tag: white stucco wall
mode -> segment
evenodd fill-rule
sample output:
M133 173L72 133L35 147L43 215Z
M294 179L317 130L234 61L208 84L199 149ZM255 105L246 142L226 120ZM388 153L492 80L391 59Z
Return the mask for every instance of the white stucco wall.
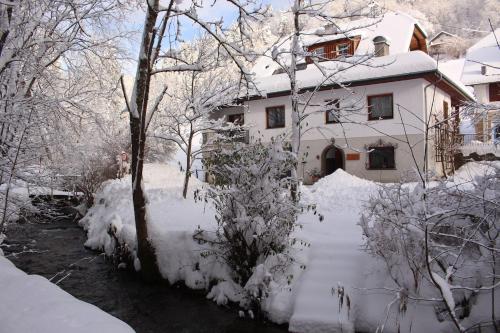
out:
M427 108L426 106L427 114L427 118L423 118L428 122L431 127L436 121L435 116L437 116L439 122L444 119L443 114L444 102L448 102L448 110L450 117L453 111L450 96L446 93L434 85L429 85L429 82L425 82L424 88L424 95L426 95ZM432 128L429 132L429 136L427 141L428 147L428 157L427 166L428 170L433 171L440 175L444 174L443 173L442 163L435 162L435 155L434 132ZM422 160L424 159L424 155L418 158Z
M424 89L427 96L427 106L426 110L427 110L429 116L433 117L435 115L442 118L443 110L443 105L445 101L448 103L449 116L453 111L450 96L445 92L433 85L429 86L429 82L425 81L423 89Z
M478 102L483 103L489 103L490 99L489 98L489 84L478 84L471 87L473 87L475 96Z
M300 175L305 174L305 180L309 169L321 167L321 161L319 157L325 148L331 144L331 138L335 139L336 145L344 151L344 157L351 153L359 153L359 160L344 161L344 168L349 172L358 176L379 181L397 181L415 167L406 139L402 123L404 123L409 140L416 145L414 149L419 169L423 166L424 146L424 133L425 109L429 116L433 114L442 114L443 106L443 101L447 101L449 106L449 112L452 112L450 97L443 91L433 86L425 89L429 82L423 79L408 80L354 87L347 90L340 89L318 92L315 96L313 102L339 99L341 109L347 105L357 105L359 110L349 112L345 111L342 115L342 124L325 124L325 112L314 112L318 108L311 107L309 111L310 115L304 123L300 158L305 160ZM250 142L260 139L267 143L271 138L283 134L290 137L291 129L291 108L290 95L272 98L255 100L245 102L245 124L250 127ZM367 170L367 154L364 147L380 140L396 145L396 170ZM394 115L393 119L375 120L368 121L367 96L388 93L393 93ZM285 128L266 129L266 107L285 105ZM225 110L223 114L240 113L242 108L230 108ZM430 142L429 149L429 155L433 158L433 146ZM427 109L425 105L424 90L427 95ZM431 159L429 163L430 168L436 167Z
M318 92L313 101L322 101L334 99L339 99L341 109L347 105L356 105L361 109L354 111L343 111L342 116L343 124L325 124L325 112L314 112L318 108L310 107L308 112L310 115L304 123L305 134L302 139L307 140L319 140L328 137L345 137L349 138L364 137L377 137L383 135L399 135L404 134L402 123L406 125L407 134L422 134L424 129L423 121L424 117L424 98L423 94L424 88L428 81L421 79L409 80L355 87L348 90L340 89ZM273 137L283 134L289 135L291 131L291 107L290 96L256 100L246 102L245 124L251 126L250 134L254 139L259 137L264 141L268 141ZM367 96L372 95L384 94L392 92L394 105L394 119L368 120ZM266 107L284 105L285 110L286 128L266 129ZM442 112L443 100L447 101L451 109L451 104L449 96L439 89L435 91L431 88L427 90L429 110L434 96L434 111ZM227 112L237 112L232 109Z

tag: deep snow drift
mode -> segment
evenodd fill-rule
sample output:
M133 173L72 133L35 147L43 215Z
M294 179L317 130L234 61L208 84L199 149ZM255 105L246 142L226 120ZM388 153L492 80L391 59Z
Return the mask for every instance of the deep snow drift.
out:
M363 204L372 195L377 193L378 184L348 174L341 169L333 174L318 181L315 185L302 187L302 200L306 203L316 203L319 211L324 217L322 222L312 212L302 214L298 221L301 227L297 229L294 236L310 246L298 246L293 252L297 264L280 274L274 274L268 290L269 296L262 306L272 320L278 323L289 322L289 331L298 332L373 331L376 327L385 323L385 332L396 332L399 321L402 331L423 332L448 332L452 330L451 323L437 321L432 302L410 304L405 315L399 318L396 311L387 311L387 307L395 298L394 285L388 276L383 263L362 250L363 241L361 228L358 224ZM227 266L211 257L202 256L202 252L210 248L193 240L193 235L200 225L203 230L214 230L216 224L212 207L208 204L193 201L193 192L204 184L193 178L188 199L182 199L182 174L171 166L159 165L145 165L145 186L149 202L148 210L152 240L156 249L162 275L172 283L182 281L190 288L206 289L210 298L221 304L231 301L239 302L241 288L232 282ZM130 178L107 182L97 195L96 204L81 221L81 225L88 230L87 246L112 253L115 241L108 233L109 228L115 229L118 240L133 249L135 242L135 231L131 199ZM245 288L250 289L252 284L259 284L272 266L273 257L259 266ZM461 183L474 177L484 167L471 164L462 169L456 176L456 181ZM482 315L474 310L471 315L476 320ZM211 282L219 282L212 289L208 289ZM294 275L288 285L286 276Z
M125 323L94 306L77 299L43 277L36 275L29 275L18 269L6 258L0 255L0 332L11 333L24 333L28 332L47 333L85 333L89 332L98 333L132 333L135 331Z

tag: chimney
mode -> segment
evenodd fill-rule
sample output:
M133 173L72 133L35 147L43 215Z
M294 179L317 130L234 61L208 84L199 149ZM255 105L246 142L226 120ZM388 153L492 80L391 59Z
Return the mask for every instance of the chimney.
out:
M383 36L378 36L373 39L374 47L374 53L376 57L379 57L389 55L389 42L387 38Z
M483 75L487 75L487 66L485 65L481 65L481 74Z
M324 26L324 34L326 35L330 35L339 33L339 29L338 29L337 25L333 24L328 24Z

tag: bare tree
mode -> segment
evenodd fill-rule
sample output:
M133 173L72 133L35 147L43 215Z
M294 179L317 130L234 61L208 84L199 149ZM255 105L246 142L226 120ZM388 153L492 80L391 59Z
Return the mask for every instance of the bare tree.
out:
M4 226L7 216L6 212L9 202L10 189L18 177L19 167L40 162L40 157L51 158L51 139L60 128L62 119L68 120L79 114L86 98L93 93L87 90L74 90L71 84L71 74L75 68L75 61L91 57L106 59L119 51L117 42L122 33L113 27L119 26L119 21L125 7L122 3L114 1L80 0L68 0L57 2L45 0L39 1L14 1L0 2L0 148L0 182L6 185L6 190L1 194L3 214L0 223L0 230Z
M152 135L156 138L172 142L185 154L185 171L183 191L183 197L186 198L188 189L189 179L192 173L193 162L206 150L206 145L199 147L194 145L196 139L200 140L200 134L211 131L228 130L231 125L225 126L224 119L215 119L214 114L223 107L231 104L238 94L238 81L228 75L225 65L228 59L218 57L217 53L207 47L206 37L197 42L192 46L196 49L192 54L197 58L196 62L202 65L200 71L189 71L177 75L177 82L165 99L164 107L160 107L156 123L157 127ZM177 60L179 55L175 54Z
M235 9L238 13L238 23L241 38L232 39L225 31L221 21L213 22L205 21L198 13L203 1L192 0L185 8L181 8L176 0L170 0L166 2L166 6L161 6L158 0L148 0L144 28L141 43L133 92L129 103L127 102L130 115L130 122L132 149L132 176L133 198L137 237L137 250L143 276L147 278L153 278L159 275L153 248L149 240L146 215L147 201L143 187L143 170L147 125L160 104L155 102L153 107L149 107L151 80L154 75L161 73L192 71L201 70L201 65L196 62L162 66L159 60L166 51L163 42L170 28L175 34L179 33L180 27L176 18L181 16L185 17L203 30L217 42L219 50L227 55L239 69L243 80L251 82L251 75L245 68L244 62L249 60L250 54L245 48L244 43L247 39L246 29L248 22L257 19L263 15L264 11L259 5L253 9L249 9L251 5L256 5L258 1L250 0L228 0L227 4ZM166 93L166 89L161 90Z

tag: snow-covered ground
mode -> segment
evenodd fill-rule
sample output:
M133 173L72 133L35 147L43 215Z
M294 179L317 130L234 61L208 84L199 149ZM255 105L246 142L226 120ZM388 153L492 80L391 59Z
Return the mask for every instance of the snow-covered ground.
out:
M7 259L0 255L0 333L25 333L29 332L46 333L85 333L89 332L116 333L132 333L135 331L125 323L94 306L77 299L43 277L36 275L29 275L18 269Z
M394 308L387 312L387 306L394 300L396 287L387 275L384 264L362 250L362 229L358 224L363 204L371 194L376 193L378 184L339 171L322 179L312 186L302 188L302 200L307 203L316 203L319 211L325 218L321 221L311 212L302 214L298 219L302 228L298 228L294 236L310 246L300 246L293 252L297 263L283 274L293 274L293 279L289 285L277 276L271 285L270 294L263 307L273 321L280 323L289 322L290 332L333 332L374 331L376 327L385 323L385 332L396 332L398 320L402 331L425 332L448 332L452 330L450 322L437 322L432 302L410 305L405 315L399 318ZM193 191L198 189L204 184L193 178L188 199L184 200L181 195L182 176L176 168L163 165L145 165L145 186L149 202L148 210L152 240L157 251L161 274L172 283L182 281L190 288L207 289L208 297L222 304L229 300L238 302L241 289L233 283L224 264L201 254L208 247L193 240L193 234L199 227L209 231L215 228L215 213L209 204L193 201ZM112 253L115 241L107 232L110 227L114 228L118 239L134 248L135 232L131 200L130 178L107 182L97 195L96 204L81 221L82 226L88 230L87 246ZM479 168L466 166L456 178L471 178ZM266 273L266 263L257 269L251 281L258 281ZM215 280L220 283L208 291L209 284ZM472 318L477 319L482 315L473 311Z

